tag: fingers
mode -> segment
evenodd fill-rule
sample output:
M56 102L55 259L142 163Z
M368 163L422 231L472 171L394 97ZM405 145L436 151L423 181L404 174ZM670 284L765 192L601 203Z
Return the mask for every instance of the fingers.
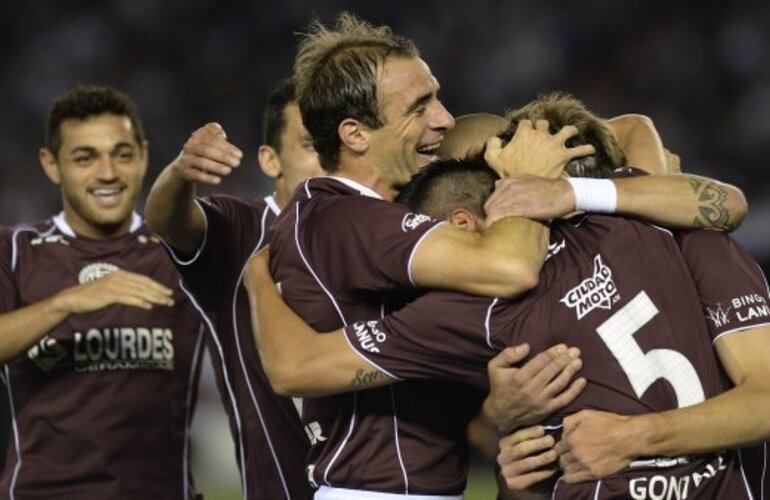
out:
M571 359L568 354L568 349L566 345L562 344L558 344L545 351L539 353L521 367L522 375L529 379L533 378L548 366L554 364L552 368L558 373Z
M185 144L179 156L174 162L175 170L188 180L210 184L217 184L221 183L221 177L229 175L233 168L239 167L243 154L239 149L227 141L227 136L220 125L212 122L205 125L194 132Z
M530 349L528 344L523 344L513 347L508 347L504 349L497 355L488 362L488 368L489 370L501 368L511 367L525 358L528 354Z
M580 352L577 348L570 348L549 363L538 373L534 376L534 382L544 387L546 394L550 396L559 392L567 386L574 376L582 367L582 360L579 358Z
M96 282L105 293L111 294L115 303L121 303L138 307L147 308L152 307L152 305L173 306L174 302L172 297L173 291L149 277L125 271L119 271Z
M509 488L520 489L528 487L551 476L556 470L555 465L544 470L544 467L556 463L558 456L552 448L554 444L553 436L546 435L544 430L540 425L519 430L509 436L504 437L500 442L500 452L497 459L500 466L500 472Z
M565 407L571 403L580 394L587 384L587 380L581 377L577 379L570 385L568 389L562 392L552 399L549 404L549 412L553 412ZM556 394L562 389L558 389L550 394Z

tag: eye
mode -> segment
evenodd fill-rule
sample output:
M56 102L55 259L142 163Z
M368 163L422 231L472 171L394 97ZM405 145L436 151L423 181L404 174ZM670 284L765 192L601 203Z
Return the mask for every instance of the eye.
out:
M126 151L121 151L117 153L113 156L116 161L125 163L133 161L135 157L135 153L130 150L124 150Z
M73 158L73 162L77 165L83 166L87 165L91 163L93 159L93 155L78 155Z

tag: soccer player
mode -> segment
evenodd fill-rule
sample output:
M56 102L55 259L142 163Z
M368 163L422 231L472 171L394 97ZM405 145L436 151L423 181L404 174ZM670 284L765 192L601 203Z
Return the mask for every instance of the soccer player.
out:
M223 130L217 124L209 124L196 131L185 145L179 157L162 172L152 188L146 207L148 222L164 240L185 281L185 288L208 322L212 333L209 340L213 363L235 441L245 498L270 500L279 498L294 499L310 498L312 493L306 479L304 464L310 446L291 398L278 396L272 391L254 347L246 291L241 285L244 267L251 254L266 244L266 230L285 205L297 185L308 177L323 175L308 133L303 126L296 100L294 82L286 79L276 87L269 97L264 114L264 139L258 153L259 164L264 172L275 180L275 192L263 199L243 200L224 195L195 198L196 183L216 185L240 163L241 152L226 140ZM203 167L216 164L217 169L205 173Z
M338 333L318 336L308 332L281 347L276 334L266 339L272 328L266 327L259 330L264 355L270 355L275 361L277 370L291 372L285 380L302 390L333 392L347 388L352 376L367 369L367 364L357 355L366 356L377 369L370 378L377 384L404 378L439 378L485 385L485 363L499 348L527 341L540 348L555 341L569 339L583 346L583 356L592 360L599 347L572 334L575 313L569 307L551 316L545 308L553 308L554 300L546 299L561 293L568 282L576 280L583 287L575 293L588 291L584 301L571 305L576 308L586 305L580 316L605 307L604 300L593 300L607 290L607 301L618 296L608 265L600 264L595 282L590 279L579 280L580 268L568 269L578 260L591 261L581 267L596 271L596 259L584 256L597 248L596 242L588 244L580 238L597 239L597 232L586 220L580 220L582 229L573 237L571 225L565 223L561 241L554 241L544 276L547 280L521 303L508 303L463 296L446 292L432 292L383 322L358 322L346 328L347 340ZM492 189L495 174L485 166L471 163L457 165L441 163L428 168L419 181L405 190L422 202L413 208L451 219L456 224L474 227L483 222L483 201ZM678 276L690 279L681 258L673 264L664 265L630 258L638 253L644 254L648 247L639 245L639 232L632 222L628 238L617 237L629 255L618 257L638 264L628 272L630 289L642 282L656 283L670 274L669 284ZM606 162L616 166L623 156L606 126L584 126L580 140L590 137L597 148L597 154L571 162L574 173L608 173ZM706 384L712 396L720 389L709 342L696 348L694 356L703 360L707 371ZM599 375L606 374L606 360L602 366L583 366L589 376L592 398L606 390L607 384ZM273 315L260 314L259 319L280 325L281 340L289 336L291 321L277 316L278 306L274 303L265 307ZM671 393L656 386L657 404L671 404ZM624 395L617 400L638 400L630 388L622 385L614 391ZM663 323L660 328L686 329L686 321L678 317L672 324ZM673 290L661 295L670 306L675 303ZM575 117L573 102L567 100L567 117ZM652 229L656 248L663 231ZM601 222L599 232L619 229ZM689 340L680 338L678 348L687 348ZM267 293L255 293L259 305ZM632 284L631 278L636 271L642 277ZM352 353L349 345L355 346L358 355ZM549 262L561 262L556 268ZM475 184L480 190L468 189ZM555 259L562 251L566 256ZM311 351L317 360L310 360Z
M196 396L203 327L200 317L179 288L179 276L160 243L133 209L147 166L148 147L135 106L128 96L111 88L80 86L58 98L51 107L45 125L45 142L38 156L48 178L60 188L63 210L47 221L0 230L0 356L12 414L12 442L0 484L0 498L115 498L128 499L167 498L193 499L195 495L189 468L188 432Z
M513 296L535 286L536 275L544 259L547 227L509 215L503 182L488 206L490 223L483 233L464 232L386 202L412 175L430 161L453 120L437 98L438 84L410 41L392 34L387 27L373 27L345 14L333 30L316 23L301 44L295 67L300 108L323 167L334 176L306 181L271 229L271 268L288 304L317 330L330 330L386 312L386 292L421 286L456 289L477 294ZM458 435L446 432L451 418L462 420L468 406L455 387L402 384L388 388L308 400L302 415L315 437L308 466L310 479L322 488L316 496L323 499L367 491L456 495L464 486L465 471L453 452ZM522 125L516 136L504 149L494 140L487 147L488 162L504 173L539 173L556 178L566 160L592 152L593 148L563 146L576 129L568 127L554 135L548 134L546 122ZM625 186L618 195L620 209L650 201ZM379 374L370 367L348 380L359 388L374 384ZM568 211L575 208L568 183L555 179L549 186L563 191L553 200L566 201ZM697 198L685 191L678 215L693 220ZM678 204L680 199L667 196L690 187L676 178L662 200ZM672 206L660 207L656 200L654 209L665 215Z

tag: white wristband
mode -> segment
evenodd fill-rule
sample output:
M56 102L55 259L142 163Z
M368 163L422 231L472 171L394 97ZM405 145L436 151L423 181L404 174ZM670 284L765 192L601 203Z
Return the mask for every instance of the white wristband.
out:
M617 206L617 189L613 181L608 179L582 178L567 178L574 192L576 204L576 210L585 212L598 213L614 213Z

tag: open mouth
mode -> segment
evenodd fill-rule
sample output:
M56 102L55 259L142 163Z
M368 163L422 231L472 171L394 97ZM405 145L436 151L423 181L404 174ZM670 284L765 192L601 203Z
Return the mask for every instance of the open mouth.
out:
M441 145L441 141L433 143L424 145L417 147L416 151L420 155L426 157L428 162L433 161L437 159L436 153Z
M110 187L102 187L91 189L89 192L96 200L99 205L105 208L110 208L119 204L122 199L122 193L126 190L125 186L112 186Z

